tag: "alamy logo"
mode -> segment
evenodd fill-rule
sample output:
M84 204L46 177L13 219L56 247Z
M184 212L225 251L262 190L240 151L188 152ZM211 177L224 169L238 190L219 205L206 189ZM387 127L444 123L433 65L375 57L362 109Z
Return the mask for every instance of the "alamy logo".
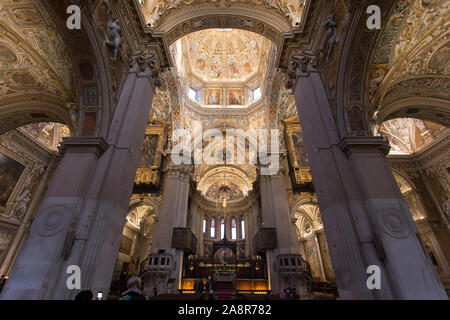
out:
M368 278L366 283L369 290L377 289L381 289L381 271L379 266L375 265L371 265L367 267L366 273L371 275Z
M377 5L371 5L367 7L366 13L371 15L367 18L366 26L367 24L367 28L371 30L376 29L381 29L381 10L379 6Z
M194 125L195 131L193 135L186 129L177 129L173 131L172 138L172 146L171 159L174 164L200 164L205 163L210 165L219 164L261 164L261 175L272 175L277 173L279 168L279 131L276 129L271 129L269 135L269 130L263 129L256 130L252 129L245 131L238 129L227 129L224 131L217 129L210 129L203 132L201 122L196 121ZM268 147L270 140L270 150Z
M69 30L71 30L75 29L80 30L81 28L81 11L79 6L75 5L69 5L67 9L66 13L71 15L67 18L66 25Z
M65 273L70 274L66 282L67 287L69 290L73 290L77 289L77 290L81 289L81 271L79 266L75 265L69 265Z

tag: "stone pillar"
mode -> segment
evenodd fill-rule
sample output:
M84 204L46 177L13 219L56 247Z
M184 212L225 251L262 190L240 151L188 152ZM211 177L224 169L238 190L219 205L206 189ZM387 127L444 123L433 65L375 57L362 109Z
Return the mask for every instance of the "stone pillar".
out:
M183 261L183 250L172 247L173 228L187 228L188 224L188 207L190 180L191 166L185 165L176 166L170 165L165 171L165 179L163 187L163 194L159 220L154 232L152 245L150 253L157 254L160 250L164 250L164 253L172 255L174 260L173 270L161 280L156 276L147 277L144 283L144 289L147 294L153 295L153 286L158 287L158 293L177 293L180 286L181 276ZM174 279L174 284L173 292L167 292L167 280Z
M318 239L318 236L316 231L314 231L314 241L317 248L319 265L320 269L321 281L326 281L326 277L324 269L324 265L323 261L320 247Z
M262 228L276 228L276 249L271 249L266 251L268 271L269 273L271 290L273 294L280 294L287 285L284 280L276 269L276 259L279 254L299 254L299 251L295 227L291 220L288 198L284 176L283 169L279 169L278 173L271 175L262 175L260 179L261 200L262 220ZM300 288L300 283L296 283L297 292L303 291Z
M190 209L190 220L191 218L190 224L191 230L198 240L197 245L197 255L200 251L201 253L201 248L200 248L202 240L203 232L202 228L203 220L198 210L198 205L196 201L195 200L191 202Z
M79 266L81 273L81 289L91 289L95 295L101 290L107 297L119 247L133 185L154 91L154 84L150 75L154 56L141 54L129 71L119 98L106 139L83 137L65 139L63 146L65 153L31 227L29 237L20 253L1 296L2 299L72 299L79 290L67 290L67 268L71 265Z
M448 299L419 237L417 230L385 158L386 147L380 137L351 137L341 140L323 82L315 65L315 58L302 53L293 59L294 72L290 74L290 81L297 107L316 192L319 203L340 296L345 299ZM381 270L381 290L369 290L367 286L368 275L366 271L369 265L378 265Z

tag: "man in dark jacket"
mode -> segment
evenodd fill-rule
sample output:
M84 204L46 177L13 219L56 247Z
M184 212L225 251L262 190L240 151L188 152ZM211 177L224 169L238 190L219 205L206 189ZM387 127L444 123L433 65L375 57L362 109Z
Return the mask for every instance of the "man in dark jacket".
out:
M148 298L144 295L142 293L141 289L142 285L141 280L138 276L133 276L128 280L127 285L128 290L122 293L121 298L120 296L119 300L148 300Z

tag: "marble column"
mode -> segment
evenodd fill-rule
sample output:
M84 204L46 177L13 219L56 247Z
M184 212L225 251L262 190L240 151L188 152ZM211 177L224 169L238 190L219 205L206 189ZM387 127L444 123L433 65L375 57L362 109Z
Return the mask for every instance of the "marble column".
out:
M385 157L386 147L382 139L377 137L349 137L341 140L324 85L316 66L314 57L301 53L294 61L294 69L290 80L301 124L323 222L340 296L345 299L448 299L419 236L418 232L399 190ZM371 265L377 265L381 270L381 289L370 290L367 286L367 268Z
M320 269L321 281L326 281L326 277L324 269L324 265L323 261L320 247L318 239L318 236L316 231L314 231L314 241L317 249L319 265Z
M279 169L277 173L273 175L261 175L260 180L261 204L262 224L262 228L276 228L276 249L267 250L266 255L272 293L277 294L281 293L283 289L283 280L277 271L275 265L277 256L281 254L299 254L299 251L295 226L291 220L287 193L283 169Z
M197 254L202 251L201 250L201 245L203 233L202 226L203 228L203 219L198 209L198 205L196 201L192 201L190 207L190 226L191 230L198 240L197 245Z
M69 290L67 286L68 266L77 265L81 272L81 289L91 289L95 295L101 291L106 297L109 289L126 216L146 127L154 91L151 66L151 57L141 55L131 67L124 83L106 138L78 137L67 139L63 142L64 156L59 165L30 230L30 234L13 267L8 282L2 292L1 299L72 299L79 290Z
M177 293L177 290L180 286L181 276L183 261L183 251L172 247L173 228L188 228L188 206L190 182L191 166L187 165L183 165L177 166L173 165L169 165L165 172L165 178L163 188L163 194L159 220L154 232L152 245L150 253L155 254L162 250L166 253L171 254L174 259L174 267L172 271L167 277L169 279L175 279L174 293ZM154 285L150 278L148 283L145 284L146 292L151 292ZM166 292L166 287L159 288L158 292Z

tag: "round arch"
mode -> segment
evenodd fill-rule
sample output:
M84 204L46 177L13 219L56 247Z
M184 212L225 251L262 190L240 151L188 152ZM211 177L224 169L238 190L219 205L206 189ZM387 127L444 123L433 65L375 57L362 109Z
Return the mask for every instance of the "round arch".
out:
M40 96L37 98L34 96L20 96L15 99L11 99L0 106L0 134L4 133L22 126L34 123L43 122L52 122L61 123L67 125L72 133L75 133L76 126L71 115L69 110L64 102L55 97L47 96Z
M140 206L145 205L149 206L153 208L155 213L155 218L158 219L160 214L160 206L159 202L152 198L147 198L147 197L142 199L138 198L135 198L130 201L128 212L135 208Z
M215 28L230 28L241 29L258 33L266 37L272 41L277 45L281 44L284 35L288 34L292 31L293 27L303 27L305 14L294 17L292 14L283 14L273 9L269 9L263 5L253 5L249 3L245 3L233 2L233 6L218 6L214 3L202 2L204 3L194 3L187 6L182 6L161 17L155 24L154 28L147 27L154 35L163 35L167 45L170 45L178 39L189 33L206 29Z
M445 99L430 97L424 97L414 96L416 97L411 97L395 99L381 107L377 117L377 123L381 123L388 120L396 118L413 118L430 121L450 128L450 101Z

